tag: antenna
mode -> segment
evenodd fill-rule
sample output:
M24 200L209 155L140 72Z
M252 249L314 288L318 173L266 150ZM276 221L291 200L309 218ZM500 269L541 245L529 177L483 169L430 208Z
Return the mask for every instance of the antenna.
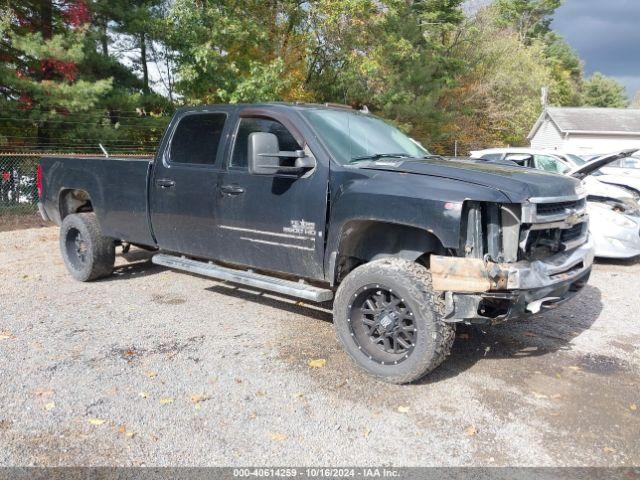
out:
M102 151L106 158L109 158L109 155L107 151L101 143L99 143L99 147Z

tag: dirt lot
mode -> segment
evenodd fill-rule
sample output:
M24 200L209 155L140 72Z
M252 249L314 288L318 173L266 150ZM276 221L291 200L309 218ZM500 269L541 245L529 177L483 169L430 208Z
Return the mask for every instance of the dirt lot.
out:
M152 266L140 250L120 258L116 276L91 284L76 283L65 272L58 251L55 227L0 233L0 465L599 465L640 465L640 300L638 293L640 263L596 265L590 286L574 301L537 319L488 329L460 328L452 356L429 378L417 385L393 386L375 381L355 369L335 341L329 311ZM309 360L326 359L326 365L311 369Z

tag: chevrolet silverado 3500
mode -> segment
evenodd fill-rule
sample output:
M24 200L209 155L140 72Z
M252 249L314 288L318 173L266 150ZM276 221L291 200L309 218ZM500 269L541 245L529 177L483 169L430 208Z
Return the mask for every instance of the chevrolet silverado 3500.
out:
M60 225L60 247L67 269L76 280L89 281L112 274L117 245L134 245L156 251L152 262L172 268L316 302L332 302L336 334L351 358L367 372L390 383L412 382L436 368L450 352L457 322L491 324L536 313L564 302L585 286L592 267L593 249L588 232L585 195L578 181L551 173L472 160L447 160L432 154L394 127L367 113L337 107L295 104L262 104L254 105L215 105L177 110L153 159L46 157L41 162L42 189L40 207L42 215Z

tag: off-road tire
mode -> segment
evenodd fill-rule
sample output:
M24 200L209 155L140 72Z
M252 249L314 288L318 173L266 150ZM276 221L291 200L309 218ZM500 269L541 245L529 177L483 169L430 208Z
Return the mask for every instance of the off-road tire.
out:
M103 236L96 217L94 213L85 213L71 214L64 218L60 230L60 247L65 266L74 279L85 282L107 277L112 274L115 261L115 244L114 239ZM72 244L79 235L83 246L83 254L81 255L75 252Z
M355 269L346 276L337 290L334 302L334 325L337 336L346 351L356 364L372 375L386 382L398 384L410 383L419 379L431 372L441 364L450 352L455 338L455 325L443 321L444 299L433 291L430 272L423 266L417 263L395 258L386 258L365 264ZM381 364L371 359L359 348L350 324L351 303L359 290L370 284L379 284L398 293L413 313L417 331L415 344L409 356L397 364Z

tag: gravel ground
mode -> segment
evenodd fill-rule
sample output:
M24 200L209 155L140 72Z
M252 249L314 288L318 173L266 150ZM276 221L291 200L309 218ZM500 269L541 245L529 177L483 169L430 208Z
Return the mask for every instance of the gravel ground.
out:
M573 301L534 320L511 323L488 329L460 328L452 356L422 383L405 386L386 385L358 372L338 346L327 310L160 268L149 263L146 252L134 251L119 260L116 276L87 285L74 281L66 274L58 251L56 227L0 233L0 465L217 465L454 465L621 466L640 465L640 300L638 296L639 263L597 264L590 285ZM326 365L311 369L309 360L326 359Z

